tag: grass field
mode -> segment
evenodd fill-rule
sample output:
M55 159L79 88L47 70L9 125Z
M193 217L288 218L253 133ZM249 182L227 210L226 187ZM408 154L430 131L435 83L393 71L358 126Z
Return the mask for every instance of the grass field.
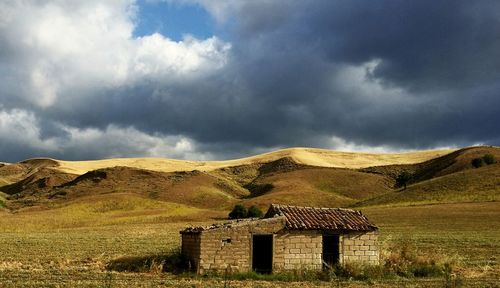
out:
M411 185L406 190L400 189L369 199L358 204L358 206L367 206L382 205L386 206L397 205L412 205L449 203L472 202L500 201L500 163L476 169L471 169L435 178Z
M0 171L0 186L15 183L4 187L0 195L0 287L224 287L444 287L445 278L398 278L394 273L387 279L374 278L363 283L344 279L342 283L313 280L306 282L286 282L257 280L233 281L228 286L221 277L197 277L161 272L164 258L180 248L179 230L188 225L204 225L224 218L235 203L256 204L265 210L270 203L319 206L327 207L355 205L380 227L380 241L383 257L397 242L409 243L420 258L453 265L453 279L460 279L463 287L499 287L500 279L500 216L499 163L476 169L472 168L470 160L490 152L500 158L500 149L492 147L465 148L439 158L449 150L394 154L348 153L317 149L301 148L286 149L246 158L224 161L188 161L141 158L70 162L47 159L34 159L2 167ZM395 175L406 168L419 177L405 189L393 189ZM137 273L110 271L108 264L130 261L143 272ZM363 170L345 169L385 164ZM106 168L76 177L90 169ZM65 175L57 170L75 173ZM130 167L112 167L118 165Z
M93 208L77 203L61 208L43 211L27 211L15 214L0 212L0 287L66 287L70 286L89 287L155 287L160 286L183 287L224 287L223 278L187 278L159 272L155 264L148 266L149 273L106 272L106 263L121 257L135 257L146 260L148 256L163 255L180 247L179 230L207 216L189 208L171 204L161 205L155 202L144 202L132 199L124 204L112 204L101 198ZM385 208L367 208L362 211L379 225L382 244L387 245L400 238L411 238L422 255L438 255L456 263L456 271L467 286L494 287L500 280L500 266L498 262L500 253L500 203L488 202ZM443 287L444 279L392 279L374 283L364 282L341 283L342 287L417 287L421 285L428 287ZM336 283L320 282L291 283L258 281L231 281L230 287L329 287ZM146 213L152 209L160 209L162 217L152 217ZM135 216L123 215L124 210L136 211ZM173 214L185 213L184 220ZM78 217L83 221L73 221ZM97 222L95 214L101 219Z

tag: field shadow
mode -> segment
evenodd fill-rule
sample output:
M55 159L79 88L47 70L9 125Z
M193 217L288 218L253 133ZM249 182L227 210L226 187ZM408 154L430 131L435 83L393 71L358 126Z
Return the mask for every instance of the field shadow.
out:
M123 272L152 273L169 272L175 274L180 274L189 271L189 265L187 259L178 251L177 251L157 255L135 256L126 256L114 259L106 263L106 270L110 271Z

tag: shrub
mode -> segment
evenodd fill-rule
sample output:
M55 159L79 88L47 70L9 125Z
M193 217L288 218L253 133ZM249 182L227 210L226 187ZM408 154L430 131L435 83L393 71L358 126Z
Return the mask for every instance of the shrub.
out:
M263 216L263 212L257 207L253 205L248 209L247 216L247 217L251 218L252 217L257 217L259 218Z
M235 205L231 212L229 214L229 218L232 219L252 218L253 217L262 217L263 213L259 208L253 205L247 210L248 209L243 206L244 205L239 204Z
M405 190L407 188L407 184L412 180L413 176L412 174L407 171L403 171L397 176L396 181L396 188L404 187Z
M462 287L463 282L460 274L459 273L455 273L453 265L453 263L445 263L444 266L443 272L444 274L445 282L443 287L447 288L451 288Z
M483 166L483 159L481 158L474 158L471 162L471 163L474 168L478 168Z
M421 254L418 249L414 240L409 237L400 239L399 241L394 241L384 250L385 254L382 258L382 263L384 272L383 276L385 277L398 276L407 278L418 277L436 277L446 275L444 260L448 261L451 259L447 257L443 257L443 255L433 254Z
M237 219L246 218L248 213L246 208L242 205L240 204L236 204L238 205L235 205L231 212L229 214L229 218L232 219Z
M496 162L495 157L491 154L485 154L482 159L483 160L485 164L490 165L495 163Z
M384 265L385 270L389 273L393 273L400 276L409 276L408 272L410 265L414 262L417 257L415 243L409 238L405 238L398 241L393 242L388 249L388 254L385 258Z
M442 267L441 267L435 263L418 263L413 265L409 268L409 269L413 276L418 277L435 277L443 275L443 271Z

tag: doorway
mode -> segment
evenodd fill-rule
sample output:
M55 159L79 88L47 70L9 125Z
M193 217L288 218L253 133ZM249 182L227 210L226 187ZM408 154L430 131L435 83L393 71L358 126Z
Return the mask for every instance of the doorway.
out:
M272 272L273 248L273 235L253 235L252 242L252 270L258 273L269 274Z
M323 235L322 242L322 247L323 247L322 251L323 267L326 268L332 268L337 264L339 263L339 235Z

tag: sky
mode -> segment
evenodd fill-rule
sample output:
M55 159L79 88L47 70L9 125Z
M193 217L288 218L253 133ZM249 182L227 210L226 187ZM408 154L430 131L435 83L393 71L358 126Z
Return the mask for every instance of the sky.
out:
M287 147L314 147L350 151L390 152L476 145L500 145L500 0L421 0L417 1L325 0L148 0L73 0L2 0L0 4L0 161L13 162L34 157L80 160L119 157L161 157L204 160L234 158Z

